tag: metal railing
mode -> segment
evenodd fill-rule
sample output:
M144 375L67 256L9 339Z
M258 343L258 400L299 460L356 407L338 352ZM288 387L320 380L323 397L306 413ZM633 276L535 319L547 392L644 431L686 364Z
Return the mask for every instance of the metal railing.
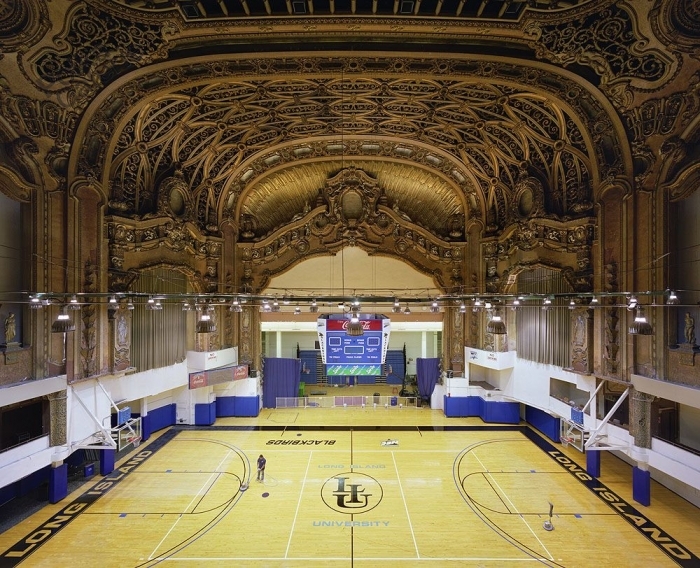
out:
M372 408L395 408L399 409L408 408L419 408L418 403L418 397L412 396L407 397L403 396L390 396L369 395L365 396L317 396L295 397L276 397L276 408Z

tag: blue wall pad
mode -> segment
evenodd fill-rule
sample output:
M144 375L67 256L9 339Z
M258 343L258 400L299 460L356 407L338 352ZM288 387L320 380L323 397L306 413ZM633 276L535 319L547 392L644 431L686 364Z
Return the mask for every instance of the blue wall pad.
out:
M151 416L152 415L148 414L141 417L142 438L143 442L149 439L152 433L152 427Z
M211 425L215 422L216 416L216 401L209 403L205 403L195 404L195 425Z
M104 476L109 474L114 470L115 460L115 449L106 449L104 450L100 450L100 474Z
M642 470L635 466L633 469L633 499L644 506L649 506L651 501L651 486L650 482L651 480L649 471Z
M216 402L216 417L228 417L235 416L235 397L231 396L224 396L222 397L217 397Z
M260 396L255 396L253 397L235 397L234 410L234 416L245 417L254 417L258 416L260 407Z
M49 503L56 503L66 497L68 493L68 464L64 463L61 465L56 467L52 467L49 474Z
M525 411L525 416L526 422L530 424L545 435L554 442L560 442L560 419L542 410L530 406L526 406Z
M601 467L601 451L586 451L586 470L589 475L596 478L600 477Z
M156 409L150 410L148 414L151 418L151 433L175 424L176 422L176 404L174 403Z
M487 401L477 397L452 397L444 396L444 412L446 417L462 417L477 416L481 417L484 422L492 422L514 424L520 423L520 403L514 402Z

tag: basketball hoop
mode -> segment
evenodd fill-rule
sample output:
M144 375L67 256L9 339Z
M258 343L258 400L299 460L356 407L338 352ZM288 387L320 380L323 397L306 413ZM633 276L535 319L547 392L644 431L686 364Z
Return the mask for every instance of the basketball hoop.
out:
M561 442L564 447L568 447L569 444L574 442L574 439L570 437L562 436L561 435L560 440Z

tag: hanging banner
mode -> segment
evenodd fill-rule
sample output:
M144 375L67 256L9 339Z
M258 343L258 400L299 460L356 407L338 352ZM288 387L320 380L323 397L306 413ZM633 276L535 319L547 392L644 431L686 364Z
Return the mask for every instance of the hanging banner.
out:
M232 381L235 380L240 380L248 377L248 365L238 365L227 367L195 372L189 374L189 389L194 389Z

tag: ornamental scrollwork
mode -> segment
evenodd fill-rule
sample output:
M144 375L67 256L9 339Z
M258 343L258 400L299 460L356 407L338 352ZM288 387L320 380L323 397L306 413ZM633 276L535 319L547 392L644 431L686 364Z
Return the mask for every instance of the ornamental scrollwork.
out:
M602 87L620 106L627 107L632 101L631 95L627 93L625 85L633 81L647 85L656 85L671 78L676 62L658 49L649 48L647 39L641 36L632 15L623 5L613 4L600 11L590 13L574 20L552 24L529 24L528 33L534 38L530 44L539 56L563 65L580 64L590 68L601 77Z
M168 41L164 37L164 27L160 24L150 24L143 22L127 20L91 6L82 4L75 7L66 17L67 24L61 34L55 40L55 47L40 49L29 61L35 75L47 85L59 85L67 82L81 83L86 90L83 94L87 96L102 85L102 77L114 68L128 64L140 67L167 56Z

